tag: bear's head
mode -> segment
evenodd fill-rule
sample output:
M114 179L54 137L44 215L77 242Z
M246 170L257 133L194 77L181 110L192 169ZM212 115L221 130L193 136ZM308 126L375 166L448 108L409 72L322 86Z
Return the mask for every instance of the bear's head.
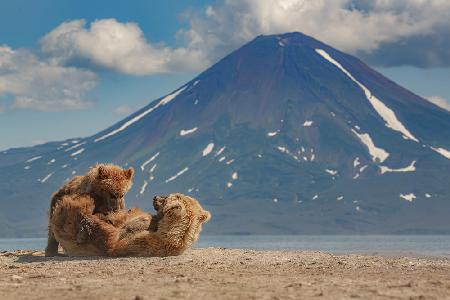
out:
M203 224L211 219L211 214L207 211L203 209L199 202L195 199L186 195L179 193L175 193L165 196L155 196L153 200L153 205L157 213L156 217L158 220L157 230L168 238L173 238L173 244L183 248L189 247L197 240Z
M104 213L123 209L125 206L124 196L132 186L132 178L135 170L132 168L125 170L120 167L110 164L97 164L91 171L93 174L93 178L90 183L90 193L94 195L95 203L96 207L95 211Z

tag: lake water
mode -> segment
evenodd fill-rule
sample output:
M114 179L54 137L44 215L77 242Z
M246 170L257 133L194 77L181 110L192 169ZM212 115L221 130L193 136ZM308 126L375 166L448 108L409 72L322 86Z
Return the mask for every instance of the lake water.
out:
M324 251L338 254L349 253L406 254L445 257L450 257L450 235L390 235L343 236L341 235L335 236L291 235L220 235L214 236L202 235L199 241L195 246L196 248L215 247L263 250L301 250ZM0 251L11 251L21 249L44 249L46 242L46 238L29 238L25 239L0 239Z

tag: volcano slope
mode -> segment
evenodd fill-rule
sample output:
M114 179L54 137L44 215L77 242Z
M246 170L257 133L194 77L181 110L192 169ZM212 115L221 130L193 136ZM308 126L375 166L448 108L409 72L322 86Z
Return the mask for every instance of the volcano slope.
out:
M213 216L204 233L232 234L450 233L450 183L450 113L401 87L375 71L361 61L301 33L288 33L283 35L260 36L230 54L189 82L103 131L90 137L49 143L31 148L10 149L0 154L1 236L30 236L45 233L48 201L52 192L71 176L83 173L96 162L109 162L137 169L133 188L127 196L127 205L150 209L151 196L177 191L188 194L200 200Z

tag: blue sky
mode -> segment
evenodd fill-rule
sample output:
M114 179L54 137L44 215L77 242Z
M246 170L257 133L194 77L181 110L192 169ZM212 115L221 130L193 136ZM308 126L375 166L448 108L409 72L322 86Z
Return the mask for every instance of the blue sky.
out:
M69 1L57 0L25 1L21 0L9 1L1 0L0 5L0 129L0 149L30 145L42 142L89 135L107 127L154 99L175 89L221 57L259 34L267 34L291 31L302 31L347 52L358 56L390 78L421 96L430 97L443 105L448 105L450 97L450 25L450 4L437 0L424 1L414 0L377 1L337 0L332 3L322 0L294 0L178 1L174 0L154 1Z

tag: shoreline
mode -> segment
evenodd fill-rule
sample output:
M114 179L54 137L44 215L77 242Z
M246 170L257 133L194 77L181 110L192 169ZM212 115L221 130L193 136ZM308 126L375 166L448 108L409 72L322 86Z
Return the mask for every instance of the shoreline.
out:
M322 299L366 298L384 299L393 297L403 299L438 298L448 298L450 294L450 258L392 257L364 254L334 254L312 251L263 251L217 248L191 249L179 257L149 258L64 257L46 258L40 251L25 251L9 252L0 254L0 299L43 299L52 298L75 299L250 299L308 299L320 297Z
M450 258L450 236L436 235L369 235L341 235L337 236L309 235L253 235L247 236L225 235L208 235L202 234L194 246L194 248L205 248L209 247L266 251L318 251L341 255L344 254L379 255L389 257L395 257L408 256L426 258ZM11 238L9 239L0 239L0 250L13 251L17 249L44 249L48 238Z

